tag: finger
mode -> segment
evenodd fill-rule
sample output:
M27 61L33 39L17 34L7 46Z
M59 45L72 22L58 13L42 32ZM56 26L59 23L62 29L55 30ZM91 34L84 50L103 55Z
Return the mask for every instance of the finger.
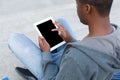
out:
M52 31L58 31L58 34L61 35L61 32L59 28L55 29L52 29Z
M59 29L58 34L61 35L61 31Z
M58 31L58 29L53 29L50 31Z
M47 44L47 42L45 38L42 38L43 45Z
M50 45L48 43L44 37L41 37L42 44L43 46L48 45Z
M43 46L43 37L41 36L39 36L39 45L42 46Z

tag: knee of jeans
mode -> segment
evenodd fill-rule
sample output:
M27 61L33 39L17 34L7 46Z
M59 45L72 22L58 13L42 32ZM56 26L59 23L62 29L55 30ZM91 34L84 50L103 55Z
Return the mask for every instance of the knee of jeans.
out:
M23 34L17 33L13 33L15 34L11 34L8 38L8 46L11 47L13 42L18 40L16 39L21 36L23 36Z
M76 39L77 41L76 36L73 32L70 26L67 21L63 18L58 18L57 21L62 24L65 29L66 29L73 39L73 41L76 41Z
M56 21L60 22L63 26L64 23L67 23L65 19L63 18L58 18Z
M71 27L70 26L67 21L63 18L59 18L55 21L58 21L62 26L63 24L63 27L67 30L69 30L67 29Z

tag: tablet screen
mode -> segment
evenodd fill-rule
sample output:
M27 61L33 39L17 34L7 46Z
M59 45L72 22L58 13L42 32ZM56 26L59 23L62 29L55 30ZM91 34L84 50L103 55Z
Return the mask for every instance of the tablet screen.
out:
M37 25L37 27L43 36L50 45L52 47L58 44L64 40L59 36L57 31L54 32L52 31L51 30L56 28L54 24L53 25L52 20L49 20L45 22Z

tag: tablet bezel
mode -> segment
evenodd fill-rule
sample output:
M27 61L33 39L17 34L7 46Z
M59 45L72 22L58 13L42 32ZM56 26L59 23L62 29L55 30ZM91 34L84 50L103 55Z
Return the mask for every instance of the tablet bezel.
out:
M45 19L37 22L33 24L35 27L35 28L37 31L39 35L40 36L44 37L40 31L39 30L37 26L38 25L48 21L51 20L53 24L55 22L53 18L51 17L49 17ZM63 41L50 48L50 51L52 51L56 49L66 43L64 40ZM55 28L59 28L55 25L54 24Z

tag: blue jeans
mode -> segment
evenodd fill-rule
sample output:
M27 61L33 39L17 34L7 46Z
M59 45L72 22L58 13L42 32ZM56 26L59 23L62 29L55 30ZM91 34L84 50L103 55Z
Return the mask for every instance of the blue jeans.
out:
M42 68L42 53L39 47L35 44L28 38L23 34L21 34L15 33L17 34L13 34L9 37L8 42L8 44L10 49L15 55L24 65L24 66L32 72L38 79L38 80L42 80L43 75ZM54 61L59 65L61 57L62 56L65 45L64 45L60 47L51 53L52 56ZM70 27L65 20L61 19L56 20L61 23L65 28L71 36L74 42L74 40L76 40L74 35L73 34L73 33Z
M111 80L120 80L120 72L116 73L115 73L112 78Z

